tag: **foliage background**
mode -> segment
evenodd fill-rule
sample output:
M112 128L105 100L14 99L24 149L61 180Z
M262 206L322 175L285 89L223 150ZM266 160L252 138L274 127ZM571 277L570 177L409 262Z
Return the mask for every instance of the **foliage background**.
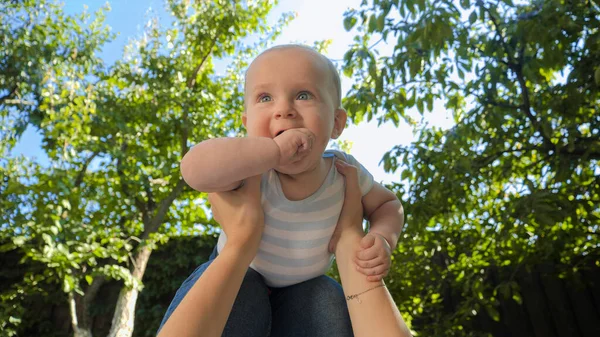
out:
M344 27L356 36L341 62L342 72L353 80L344 101L354 124L372 120L412 128L416 138L411 144L394 146L382 159L385 169L402 174L388 186L404 201L408 221L387 284L414 333L425 336L597 336L600 332L600 292L598 233L600 222L600 7L596 1L471 1L366 1L344 15ZM256 50L270 42L292 17L284 16L277 27L266 27L265 18L273 3L255 12L217 1L213 7L189 7L188 1L168 1L175 25L167 29L151 21L145 38L131 44L124 59L108 66L96 55L113 36L103 23L104 9L90 17L66 15L52 2L3 2L1 7L0 138L1 163L0 240L2 261L0 321L3 335L69 335L88 328L95 335L108 335L118 298L140 289L134 335L152 335L175 289L214 244L214 228L196 195L179 183L177 160L191 143L239 129L240 71ZM43 149L53 164L48 166L10 154L26 127L37 127L44 137ZM425 117L435 109L445 109L456 124L448 129L431 126ZM229 72L216 76L213 63L224 57L230 61ZM138 268L138 257L147 255L148 270ZM242 39L253 33L260 37L255 44ZM50 317L37 315L41 308L52 308ZM78 313L69 310L70 303L77 303ZM69 324L73 316L79 319L78 325Z

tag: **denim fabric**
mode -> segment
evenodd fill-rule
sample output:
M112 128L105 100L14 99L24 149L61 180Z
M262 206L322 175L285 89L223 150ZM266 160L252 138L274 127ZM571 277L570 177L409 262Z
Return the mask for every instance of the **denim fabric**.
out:
M257 272L249 268L244 279L223 332L223 336L232 337L321 337L340 337L353 336L351 324L346 303L341 286L335 280L323 275L301 283L281 288L270 288L265 285L263 277ZM216 248L207 262L199 266L183 283L175 295L161 323L161 328L183 298L212 262L217 255Z

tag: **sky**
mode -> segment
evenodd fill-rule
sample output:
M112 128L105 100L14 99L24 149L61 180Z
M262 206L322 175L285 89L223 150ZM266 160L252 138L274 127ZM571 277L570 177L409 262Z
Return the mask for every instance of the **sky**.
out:
M361 0L330 1L316 0L281 0L268 17L269 23L275 24L283 12L296 12L296 17L283 31L282 35L276 40L274 44L297 43L305 43L311 46L314 41L325 40L332 41L325 55L335 62L342 59L344 54L351 44L355 32L346 32L343 27L343 15L346 10L352 8L359 8ZM414 138L411 128L404 122L397 128L391 123L378 126L376 120L355 125L349 125L339 139L353 142L351 153L372 173L376 181L387 183L400 181L400 170L393 174L385 173L383 166L379 164L385 152L397 145L408 145ZM141 36L144 25L147 21L149 11L161 17L161 24L168 24L169 18L165 13L163 0L138 1L134 0L121 0L110 2L111 11L107 13L106 24L112 27L112 31L118 34L117 38L103 49L101 56L108 65L122 57L124 47L130 39ZM45 156L41 146L41 138L35 131L28 129L13 151L13 154L22 154L44 161ZM429 124L445 128L452 127L452 116L436 104L433 112L424 118ZM105 3L101 1L79 0L65 0L65 12L73 14L81 12L86 4L89 8L91 13ZM347 92L353 82L342 75L342 93ZM380 45L385 49L392 46ZM416 111L411 113L416 117Z

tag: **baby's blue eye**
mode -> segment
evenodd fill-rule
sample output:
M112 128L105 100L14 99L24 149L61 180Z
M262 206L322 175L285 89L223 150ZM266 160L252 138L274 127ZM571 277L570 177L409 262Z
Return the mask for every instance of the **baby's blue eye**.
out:
M301 92L297 97L298 100L306 100L310 99L312 95L308 92Z
M270 102L272 100L271 96L267 95L263 95L259 97L259 102Z

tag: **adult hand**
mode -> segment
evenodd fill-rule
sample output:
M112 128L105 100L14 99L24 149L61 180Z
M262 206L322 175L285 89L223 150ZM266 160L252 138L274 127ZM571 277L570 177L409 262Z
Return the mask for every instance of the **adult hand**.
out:
M345 178L345 195L344 204L341 213L331 240L330 239L329 250L331 253L335 252L336 245L341 235L348 233L354 233L364 237L364 232L362 226L363 215L362 198L361 192L359 187L358 172L357 168L339 159L335 159L335 164L338 172L342 174Z
M221 225L227 237L227 246L235 247L253 255L256 254L264 228L264 214L261 202L260 187L261 175L247 178L241 187L233 191L209 193L208 199L211 204L214 219Z

